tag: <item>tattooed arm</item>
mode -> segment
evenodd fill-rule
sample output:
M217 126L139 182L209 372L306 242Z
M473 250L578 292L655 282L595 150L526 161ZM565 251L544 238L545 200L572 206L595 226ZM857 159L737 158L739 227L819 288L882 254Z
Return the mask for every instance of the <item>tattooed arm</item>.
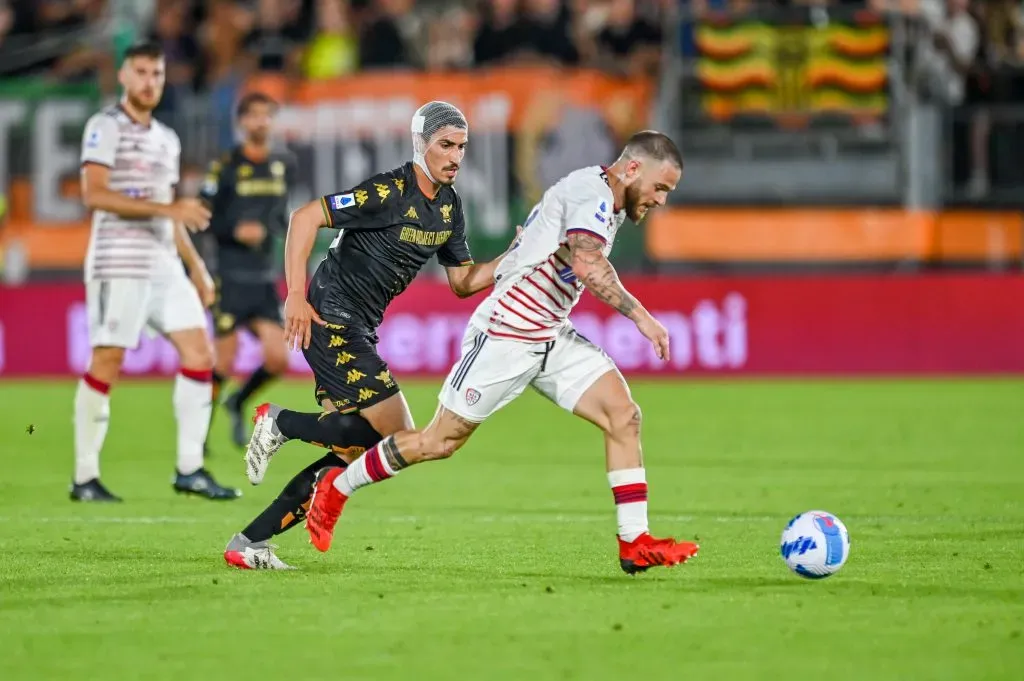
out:
M569 234L570 262L574 274L591 294L632 320L643 335L650 340L659 358L667 360L669 356L669 339L667 331L623 286L614 268L603 252L605 242L596 236L580 232Z
M646 310L639 303L622 285L614 268L603 252L605 242L595 236L584 233L573 233L568 238L573 273L595 297L635 321L641 314L646 314Z

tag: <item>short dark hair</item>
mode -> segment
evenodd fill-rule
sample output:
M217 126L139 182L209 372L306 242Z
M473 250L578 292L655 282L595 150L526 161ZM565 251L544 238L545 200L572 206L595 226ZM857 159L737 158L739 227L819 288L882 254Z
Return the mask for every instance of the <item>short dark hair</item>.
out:
M623 156L635 159L642 157L660 161L669 161L682 170L683 162L681 152L671 138L664 134L653 130L644 130L636 133L629 138L623 150Z
M236 108L236 118L240 118L248 113L253 106L261 104L266 105L276 110L278 106L276 101L267 94L258 91L245 94L238 102Z
M145 57L155 59L164 59L164 53L163 48L157 43L153 41L146 41L131 45L126 51L124 57L125 61L135 57Z

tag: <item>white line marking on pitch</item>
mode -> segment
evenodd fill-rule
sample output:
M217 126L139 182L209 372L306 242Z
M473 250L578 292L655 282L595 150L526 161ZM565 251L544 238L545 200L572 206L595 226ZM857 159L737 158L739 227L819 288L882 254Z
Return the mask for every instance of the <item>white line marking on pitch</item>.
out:
M24 524L120 524L137 525L186 524L233 524L234 520L222 518L217 519L171 516L96 516L38 517L0 517L0 522ZM606 514L503 514L477 515L467 520L472 523L488 524L555 523L604 523L615 516L610 512ZM921 525L945 522L976 523L986 524L1019 522L1020 518L996 517L927 516L860 516L852 515L845 519L853 523L894 523L906 525ZM717 523L740 523L785 522L789 517L769 515L706 516L702 515L663 515L652 513L652 519L660 522ZM467 521L466 514L473 514L472 510L454 510L449 513L440 513L422 516L377 514L376 520L397 524L412 524L426 522Z

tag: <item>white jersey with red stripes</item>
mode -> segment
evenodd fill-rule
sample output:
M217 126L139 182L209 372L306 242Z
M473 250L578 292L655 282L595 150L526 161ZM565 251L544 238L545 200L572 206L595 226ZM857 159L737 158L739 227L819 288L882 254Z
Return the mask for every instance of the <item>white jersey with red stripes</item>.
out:
M92 116L86 125L83 137L81 158L82 164L99 164L109 168L109 189L125 195L158 203L171 203L174 198L174 187L179 181L180 140L173 130L154 119L148 124L137 122L121 106L111 106ZM84 267L86 281L117 279L154 279L182 266L175 247L173 222L169 218L155 217L139 219L124 218L116 214L98 210L92 215L92 229Z
M470 323L491 336L533 343L552 341L568 322L567 318L582 294L583 286L572 273L567 240L572 233L585 233L603 241L606 257L611 251L614 238L625 217L625 211L616 212L605 170L598 165L572 172L547 190L526 221L518 245L505 257L496 270L494 289L475 311Z

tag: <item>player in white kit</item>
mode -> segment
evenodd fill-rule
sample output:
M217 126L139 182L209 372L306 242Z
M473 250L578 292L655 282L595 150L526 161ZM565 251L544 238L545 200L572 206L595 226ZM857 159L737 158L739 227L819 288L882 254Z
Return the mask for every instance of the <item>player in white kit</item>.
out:
M214 299L213 283L186 230L206 229L211 213L196 199L175 199L174 192L179 179L180 140L175 132L151 116L163 93L165 64L161 48L153 43L130 47L118 75L125 94L119 103L92 116L85 126L82 148L82 194L85 205L93 212L91 234L85 265L88 330L92 351L88 370L79 383L74 403L75 473L70 497L77 501L120 501L99 481L99 458L109 422L109 390L119 376L125 351L138 345L143 329L148 326L172 341L180 357L181 370L176 380L173 401L177 423L177 471L173 488L209 498L234 499L240 491L220 486L203 467L203 451L211 406L212 353L204 309Z
M584 289L635 322L640 333L650 340L659 359L669 359L669 338L666 329L623 287L608 258L616 234L626 217L639 223L650 208L662 205L681 178L682 158L673 141L661 133L646 131L633 135L612 167L590 167L573 172L548 189L527 220L518 243L496 269L494 291L475 311L464 338L462 357L449 374L440 393L440 405L432 422L422 431L403 431L384 439L344 470L335 467L320 472L306 523L313 545L326 552L344 504L356 489L394 476L401 469L422 461L445 458L460 448L483 421L521 394L530 385L563 408L604 430L608 478L617 508L620 567L628 573L682 563L697 553L699 547L694 543L650 537L647 520L647 487L640 445L640 412L613 361L600 349L577 333L567 317Z

